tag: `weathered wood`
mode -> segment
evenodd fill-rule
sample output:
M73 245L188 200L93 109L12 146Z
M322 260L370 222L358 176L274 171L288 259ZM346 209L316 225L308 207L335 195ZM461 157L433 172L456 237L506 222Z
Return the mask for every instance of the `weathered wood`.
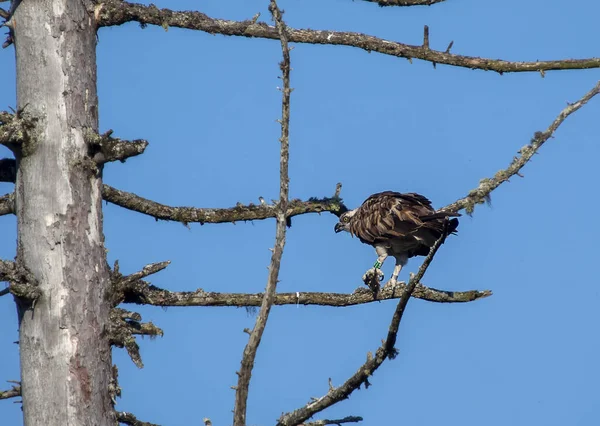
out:
M37 278L41 295L33 307L20 304L20 348L24 425L62 426L66 425L115 426L115 417L110 400L111 354L106 328L110 306L105 294L109 284L109 272L105 257L101 204L101 179L89 156L89 151L84 139L86 132L98 130L96 79L96 33L92 16L85 10L85 0L30 0L20 2L12 19L15 36L17 72L17 106L38 120L17 151L16 210L18 222L18 241L17 260Z

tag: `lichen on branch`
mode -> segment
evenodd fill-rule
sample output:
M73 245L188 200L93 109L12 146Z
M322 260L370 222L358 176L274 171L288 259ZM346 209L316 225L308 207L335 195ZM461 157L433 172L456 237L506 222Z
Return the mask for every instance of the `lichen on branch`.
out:
M99 134L90 131L86 135L86 140L91 149L91 155L97 164L102 164L107 162L118 161L124 162L128 158L142 154L148 145L146 140L140 139L129 141L112 137L113 130L109 130L103 134Z
M104 184L102 190L103 199L127 209L151 216L158 220L178 221L185 224L192 223L229 223L241 221L259 220L276 217L278 208L276 204L269 204L265 203L244 205L240 203L231 208L205 208L183 207L171 207L142 197L135 194L119 190ZM286 218L309 213L329 212L338 216L347 210L339 197L312 198L306 201L297 200L290 200L287 206Z

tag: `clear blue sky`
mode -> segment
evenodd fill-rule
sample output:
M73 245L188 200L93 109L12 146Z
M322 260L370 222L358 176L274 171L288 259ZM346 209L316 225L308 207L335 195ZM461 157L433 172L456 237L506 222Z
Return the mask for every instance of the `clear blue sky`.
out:
M402 424L416 426L595 425L600 423L600 342L597 337L600 299L596 266L600 233L594 213L600 207L597 192L599 98L572 116L524 170L525 179L516 178L493 193L493 207L478 206L473 217L462 217L458 235L447 240L422 282L446 290L491 289L495 296L469 304L442 305L411 300L399 334L397 360L385 363L371 380L372 384L316 418L364 416L363 426ZM352 208L372 193L384 190L421 192L440 207L462 196L483 178L504 167L537 130L544 130L568 101L579 99L600 77L599 70L502 75L400 59L345 47L295 45L293 51L290 186L292 198L332 195L336 182L343 182L342 198ZM99 31L98 72L101 130L113 129L119 138L147 138L151 144L143 156L105 167L106 183L173 206L224 207L278 197L279 76L280 47L278 41L238 38L131 24ZM382 8L368 2L344 0L280 1L289 26L357 31L412 44L421 44L424 23L430 26L431 47L443 50L454 39L454 53L521 61L597 56L598 2L449 0L433 7ZM145 368L138 371L122 349L114 351L124 395L117 408L134 412L140 419L168 426L200 424L206 416L217 426L230 425L239 360L255 317L237 308L132 308L165 330L164 338L139 340ZM385 338L395 301L348 308L274 307L256 362L249 401L248 426L273 425L280 414L327 392L329 376L339 386ZM154 284L172 290L243 291L255 293L264 290L274 233L274 220L206 226L162 222L106 204L105 228L109 262L119 259L123 273L135 272L148 263L172 259L171 267L150 279ZM279 290L351 292L362 284L360 277L375 259L373 249L344 234L334 235L335 215L295 217L284 255ZM199 10L214 17L241 20L260 12L269 21L268 0L161 1L157 6ZM18 379L17 322L12 299L0 297L0 380ZM15 106L14 50L0 51L0 108ZM14 217L0 217L0 258L14 258L16 237ZM2 425L21 425L19 405L6 400L0 403ZM400 278L417 269L421 260L412 259ZM0 183L0 194L12 191L12 185ZM383 268L389 278L392 261Z

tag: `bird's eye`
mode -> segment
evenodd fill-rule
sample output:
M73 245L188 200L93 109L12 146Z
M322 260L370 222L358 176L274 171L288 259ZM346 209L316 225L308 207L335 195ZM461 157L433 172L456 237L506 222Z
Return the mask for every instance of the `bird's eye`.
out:
M348 223L349 222L349 218L350 217L346 216L342 218L342 222L344 223Z

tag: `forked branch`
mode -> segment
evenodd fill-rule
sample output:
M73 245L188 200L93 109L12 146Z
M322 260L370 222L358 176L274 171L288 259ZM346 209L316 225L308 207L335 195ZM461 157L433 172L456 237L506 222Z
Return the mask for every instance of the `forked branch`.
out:
M546 141L552 137L554 133L566 119L573 113L578 110L600 92L600 80L596 85L580 99L573 103L567 105L545 131L540 131L536 132L528 145L526 145L519 150L519 155L514 158L507 168L499 171L492 178L485 178L480 181L479 186L470 191L468 195L445 207L439 210L457 212L465 208L468 214L473 212L476 205L489 201L490 194L503 183L508 181L512 177L519 174L521 170L531 159Z
M409 59L418 59L438 64L443 64L472 69L491 70L499 73L512 72L543 72L551 70L580 69L595 68L600 67L600 58L551 60L547 61L517 62L453 54L448 51L438 51L422 46L417 46L386 40L360 33L323 30L297 29L286 27L289 42L300 43L351 46L370 52L374 51L383 54ZM148 6L116 0L100 1L96 8L99 26L114 26L134 21L144 25L184 28L215 34L273 39L279 39L279 32L276 27L251 19L244 21L235 21L212 18L203 13L194 11L175 11L168 9L160 9L153 5Z
M248 391L256 354L266 326L270 311L275 299L281 261L285 244L289 193L289 175L288 171L289 151L290 94L292 90L290 86L290 58L287 31L286 27L282 19L282 15L275 0L270 0L269 9L275 22L279 35L283 57L280 67L282 74L283 85L282 92L282 110L280 148L280 195L276 212L276 238L270 264L267 283L264 295L258 315L242 357L241 366L238 376L238 383L235 390L235 397L233 421L233 426L246 426L246 419Z
M113 308L110 313L109 318L109 340L111 345L126 349L131 359L138 368L143 368L143 363L139 351L139 347L135 339L134 335L146 335L154 337L163 335L163 331L150 322L146 323L141 323L141 314L129 311L119 308Z

